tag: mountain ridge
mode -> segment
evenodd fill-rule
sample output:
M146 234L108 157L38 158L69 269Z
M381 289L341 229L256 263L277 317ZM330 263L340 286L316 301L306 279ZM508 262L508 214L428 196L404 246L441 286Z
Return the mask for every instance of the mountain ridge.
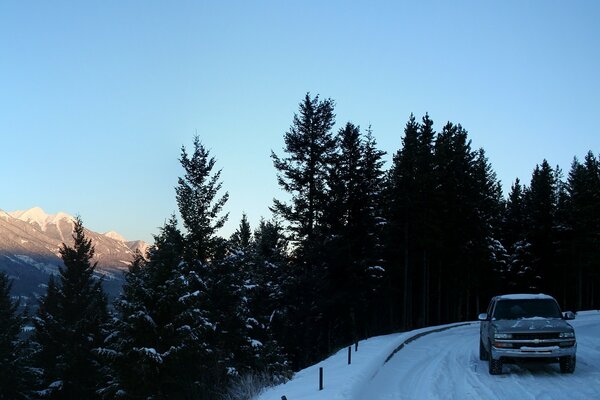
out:
M63 243L71 246L74 217L63 212L48 215L41 207L34 207L30 209L7 212L0 209L0 271L5 271L13 283L12 294L22 298L26 303L44 293L50 275L57 274L63 263L58 250ZM127 241L117 232L98 233L85 228L85 235L92 240L95 250L94 261L97 261L96 276L103 277L105 290L112 297L118 293L123 282L123 272L126 271L137 250L145 254L149 246L141 240Z

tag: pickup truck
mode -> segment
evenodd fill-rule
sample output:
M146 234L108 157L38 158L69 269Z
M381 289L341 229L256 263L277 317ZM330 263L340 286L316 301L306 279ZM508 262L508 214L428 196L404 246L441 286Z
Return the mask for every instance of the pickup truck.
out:
M576 316L571 312L562 313L556 300L551 296L543 294L513 294L493 297L490 302L486 313L479 314L480 326L480 360L489 360L489 374L496 375L502 373L503 363L508 362L513 362L520 359L533 359L550 362L559 362L561 373L573 373L575 369L577 345L574 328L565 320L572 320Z

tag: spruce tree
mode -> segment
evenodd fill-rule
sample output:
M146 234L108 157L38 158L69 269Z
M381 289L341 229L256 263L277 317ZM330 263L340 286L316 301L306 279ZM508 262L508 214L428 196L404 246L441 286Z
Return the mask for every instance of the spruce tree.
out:
M300 113L294 116L292 125L284 137L285 143L284 151L289 155L282 159L273 152L271 156L278 173L278 183L284 191L290 193L292 197L290 205L275 199L272 210L291 224L293 234L292 238L299 246L299 250L309 252L311 247L318 241L317 236L323 222L323 213L328 201L327 177L334 154L336 144L331 132L334 122L334 102L330 99L320 101L318 96L312 98L307 93L303 102L299 104Z
M291 354L297 368L304 366L327 352L330 344L320 336L326 337L329 326L325 317L328 299L327 265L323 257L323 246L328 236L325 215L331 193L328 181L336 148L336 144L331 131L334 124L334 102L330 99L320 101L318 96L312 98L308 93L299 107L299 113L294 116L292 125L284 136L286 157L279 157L272 151L272 159L277 172L278 183L284 191L291 195L291 201L287 203L275 199L271 210L289 224L290 236L294 248L293 268L290 272L289 278L291 282L288 295L295 311L287 322L291 325L289 343L293 343L293 347L286 350ZM314 352L306 352L305 348L313 348Z
M253 337L262 344L260 350L259 370L267 371L275 382L282 380L289 376L290 370L287 356L283 347L283 342L288 338L285 331L288 311L285 293L286 277L289 271L289 264L287 254L287 241L283 233L283 229L277 222L261 220L253 235L252 248L251 278L249 279L248 304L251 316L256 320L251 333Z
M193 143L193 152L190 156L182 146L180 162L185 172L184 176L179 178L176 193L177 202L180 214L187 232L186 241L187 260L196 260L204 262L212 258L223 250L216 235L217 231L223 226L229 214L220 215L224 206L228 199L228 193L218 195L223 185L220 181L221 170L213 172L216 161L196 136Z
M532 174L531 182L525 196L527 235L527 239L531 246L532 259L531 270L523 271L530 290L540 290L552 294L558 282L555 260L556 260L556 250L554 245L555 235L555 217L557 209L558 195L558 180L555 171L545 159L541 164L536 166Z
M600 303L600 273L598 273L598 254L600 254L600 163L592 152L588 152L583 162L574 160L569 173L566 186L568 197L566 204L567 214L565 223L568 227L570 235L563 246L568 255L569 265L562 265L563 275L568 275L568 280L573 283L568 287L569 292L566 296L565 302L575 309L583 309L592 308Z
M237 230L233 233L229 241L229 245L231 248L243 251L247 251L251 244L252 231L246 215L244 212L241 220Z
M37 318L35 320L35 330L34 339L39 347L37 362L42 371L42 379L39 393L44 397L54 399L97 398L96 389L102 379L102 369L94 350L102 344L105 332L103 328L108 319L107 300L102 288L102 282L94 276L97 262L93 262L94 250L90 239L86 237L81 219L77 217L74 222L73 238L74 242L72 247L63 243L59 251L64 264L59 270L58 282L50 278L47 293L41 299Z
M25 316L19 312L19 302L12 300L10 294L11 286L11 282L8 277L4 272L0 272L0 400L13 400L28 399L31 392L31 387L33 375L29 363L29 353L25 342L20 339L20 334L25 322Z
M433 244L437 243L431 229L434 219L434 190L436 182L434 176L433 142L435 135L432 127L433 123L427 114L419 125L412 113L405 126L401 149L394 155L393 164L389 172L386 194L386 219L388 223L386 229L386 255L389 276L392 282L392 295L395 304L400 304L401 308L391 309L392 324L406 328L414 326L416 321L426 322L430 290L429 283L430 267L434 252Z
M335 347L351 342L365 335L366 330L376 312L375 303L377 299L374 292L383 272L377 247L380 235L378 228L379 220L381 216L380 199L382 173L381 169L383 153L376 149L375 142L370 131L367 138L362 135L358 126L348 123L337 133L337 152L330 170L328 185L330 189L329 204L325 212L328 235L326 239L323 257L328 265L329 298L328 317L336 328L327 335L337 339L331 344Z
M502 227L502 239L504 246L507 250L508 256L506 268L503 272L503 279L505 283L507 291L514 292L525 292L531 290L529 287L527 274L532 270L531 263L532 259L531 250L531 245L527 240L526 235L527 231L525 217L525 193L527 189L522 186L518 177L512 186L506 202L503 214Z
M103 348L98 351L111 366L112 376L100 392L107 398L132 399L209 399L215 397L214 376L215 358L210 341L212 328L204 310L198 306L200 297L205 295L205 291L190 292L190 282L194 280L194 287L198 287L197 275L186 269L183 259L184 249L184 238L177 228L174 216L161 230L148 254L148 259L136 257L127 274L122 296L114 304L118 312L113 321L110 334Z

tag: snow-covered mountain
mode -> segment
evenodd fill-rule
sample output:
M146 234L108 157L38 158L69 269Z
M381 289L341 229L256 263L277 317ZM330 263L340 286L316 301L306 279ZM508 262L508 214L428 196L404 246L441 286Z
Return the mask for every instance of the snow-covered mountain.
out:
M10 212L0 211L0 271L6 272L13 281L13 295L31 297L44 292L50 274L57 273L59 266L63 265L59 255L59 248L62 243L72 244L73 217L65 213L49 214L37 206L28 210ZM135 251L146 252L148 245L142 241L127 241L116 232L98 233L86 229L86 234L95 247L95 257L98 262L97 270L98 274L104 276L106 290L111 294L117 293L122 283L122 276L132 259Z

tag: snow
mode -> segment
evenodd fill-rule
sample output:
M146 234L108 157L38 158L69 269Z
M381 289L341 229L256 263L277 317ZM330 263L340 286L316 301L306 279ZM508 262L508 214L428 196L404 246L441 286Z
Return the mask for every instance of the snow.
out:
M14 262L16 261L16 259L23 263L27 264L37 269L42 272L49 274L54 274L57 272L57 268L55 265L47 263L38 262L29 256L25 255L21 255L15 254L14 258L9 256L4 256Z
M108 231L110 232L105 232L103 235L114 240L121 242L126 242L126 240L123 236L118 233L114 231Z
M488 362L478 360L479 323L455 324L445 331L427 334L407 344L393 355L387 364L385 360L402 344L409 338L421 333L434 331L440 327L434 327L372 338L359 343L358 353L352 347L352 365L347 365L347 347L327 359L296 374L290 382L265 390L256 400L279 400L285 395L288 400L367 400L400 399L406 400L477 399L501 400L524 399L556 399L583 400L600 398L600 316L600 311L578 312L576 320L570 322L575 328L578 342L577 366L574 374L560 374L558 365L538 362L504 365L503 375L493 376L488 374ZM318 391L318 367L324 367L324 390Z
M6 220L9 220L10 216L10 215L1 209L0 210L0 218L2 218Z
M554 299L553 297L545 294L539 293L541 294L511 294L507 295L497 296L497 299L516 300L542 299Z
M47 214L42 208L38 207L34 207L28 210L20 211L15 211L7 213L14 218L18 219L25 222L38 224L41 230L44 231L46 230L48 225L56 224L61 221L67 221L71 222L75 220L73 217L63 212L60 212L56 214Z

